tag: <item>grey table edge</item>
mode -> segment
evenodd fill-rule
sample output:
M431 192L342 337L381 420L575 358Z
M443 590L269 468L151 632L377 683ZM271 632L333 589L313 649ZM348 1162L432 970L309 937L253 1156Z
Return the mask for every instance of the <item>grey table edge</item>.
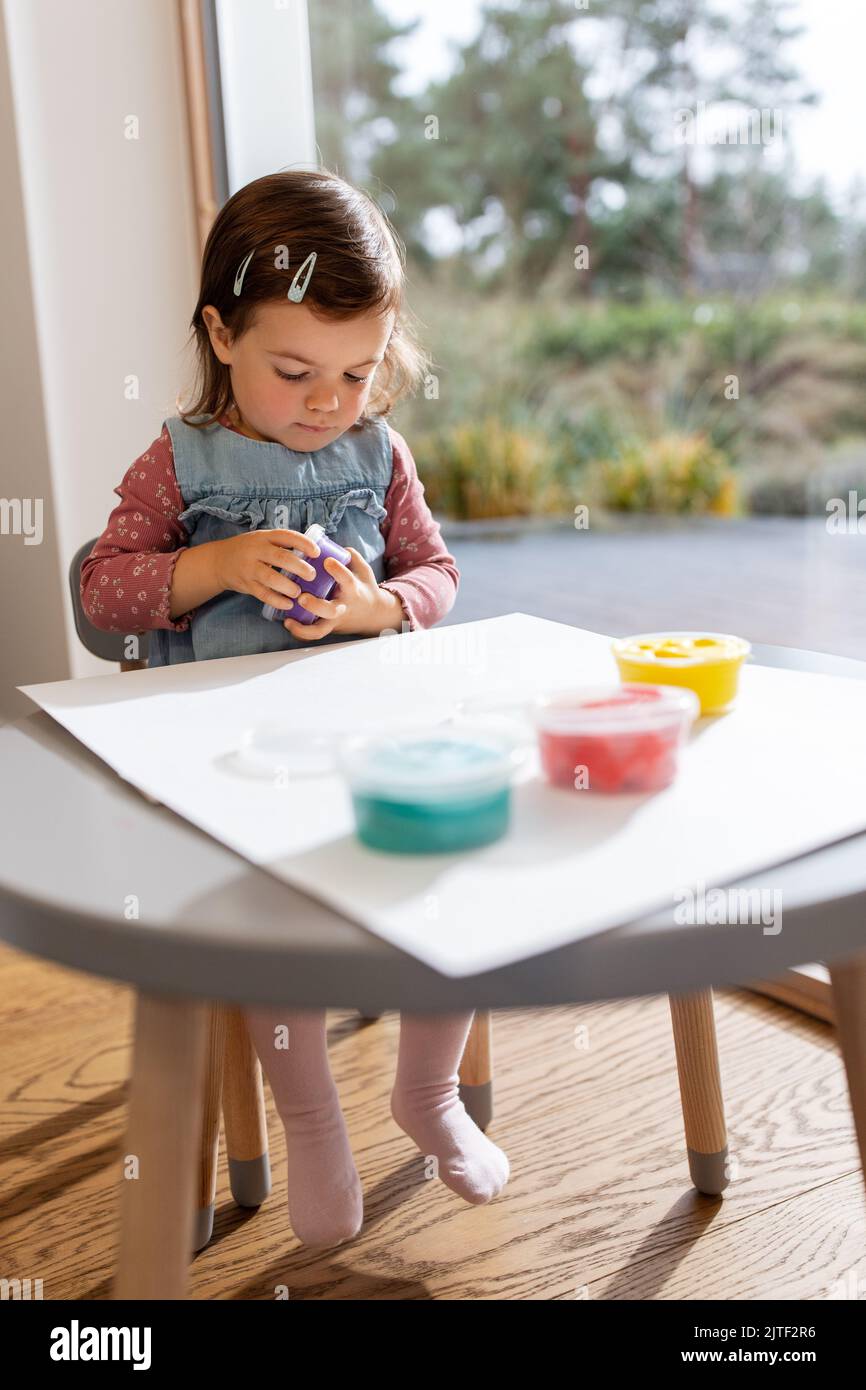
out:
M507 966L457 979L442 975L309 896L275 879L162 806L152 805L42 711L0 729L6 786L15 790L0 805L0 938L23 951L93 974L153 992L243 1003L438 1011L577 1003L740 984L778 977L786 967L817 959L832 961L866 951L866 832L737 882L736 888L779 889L783 896L782 931L753 924L681 925L669 909ZM756 661L866 680L866 663L793 649L755 646ZM79 876L81 890L71 902L63 868ZM91 828L93 853L81 855L86 825ZM142 903L140 917L127 919L130 898ZM17 863L10 865L11 846L18 847Z

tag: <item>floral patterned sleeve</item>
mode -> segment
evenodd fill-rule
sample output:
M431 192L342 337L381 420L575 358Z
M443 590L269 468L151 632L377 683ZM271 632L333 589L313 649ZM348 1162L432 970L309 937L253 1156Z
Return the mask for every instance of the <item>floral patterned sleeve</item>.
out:
M411 452L404 438L389 425L393 451L392 479L384 502L388 515L381 523L381 531L386 538L385 561L387 579L380 586L398 594L410 629L431 627L449 612L455 602L459 581L459 572L455 560L443 542L439 525L430 512Z
M181 631L187 629L195 609L173 622L169 616L171 583L174 566L190 537L177 518L184 508L176 478L171 438L165 425L159 437L129 468L120 486L114 490L121 499L111 513L106 527L82 565L80 592L85 613L96 628L127 633L159 628Z

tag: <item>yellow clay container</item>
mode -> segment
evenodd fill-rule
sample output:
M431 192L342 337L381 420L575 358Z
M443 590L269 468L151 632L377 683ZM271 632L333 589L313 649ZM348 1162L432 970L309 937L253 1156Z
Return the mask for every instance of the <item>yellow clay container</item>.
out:
M717 713L727 708L737 696L740 670L751 649L750 642L727 633L672 632L639 635L616 640L612 647L622 681L684 686L693 690L699 698L701 714Z

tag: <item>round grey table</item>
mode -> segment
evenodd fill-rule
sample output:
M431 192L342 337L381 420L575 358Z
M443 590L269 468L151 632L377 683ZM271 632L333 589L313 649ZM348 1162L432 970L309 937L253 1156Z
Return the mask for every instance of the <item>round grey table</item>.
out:
M490 1008L577 1003L667 992L671 1002L691 1175L703 1190L721 1190L700 1180L726 1153L710 988L776 978L789 966L818 959L828 963L862 1160L866 1168L866 833L772 869L772 887L783 892L783 929L775 935L754 926L682 925L669 910L508 966L466 978L448 979L310 897L269 876L162 806L151 804L46 714L39 711L0 729L0 937L26 952L135 986L138 998L127 1151L154 1180L124 1183L118 1297L182 1297L188 1260L203 1096L206 1129L220 1103L207 1093L210 1004L356 1007L368 1015L390 1008L441 1012L475 1007L481 1020ZM866 680L866 663L784 648L754 646L754 661ZM467 1087L490 1088L482 1039ZM766 872L731 887L766 889ZM125 916L134 894L139 916Z

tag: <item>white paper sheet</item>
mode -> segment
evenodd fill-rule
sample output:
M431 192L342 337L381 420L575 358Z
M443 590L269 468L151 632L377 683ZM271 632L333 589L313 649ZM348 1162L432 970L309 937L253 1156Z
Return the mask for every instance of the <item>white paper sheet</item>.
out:
M355 839L349 793L337 774L280 784L239 774L234 755L246 726L292 713L309 730L389 726L413 718L447 719L459 700L472 696L518 698L550 685L617 680L609 637L516 612L496 619L293 653L230 659L19 688L128 780L264 869L311 894L448 976L460 977L513 962L670 905L691 884L726 884L866 828L866 686L859 681L748 665L742 670L740 698L731 713L695 725L676 784L656 796L604 796L549 787L531 754L514 787L511 829L500 842L461 854L400 856L369 850Z

